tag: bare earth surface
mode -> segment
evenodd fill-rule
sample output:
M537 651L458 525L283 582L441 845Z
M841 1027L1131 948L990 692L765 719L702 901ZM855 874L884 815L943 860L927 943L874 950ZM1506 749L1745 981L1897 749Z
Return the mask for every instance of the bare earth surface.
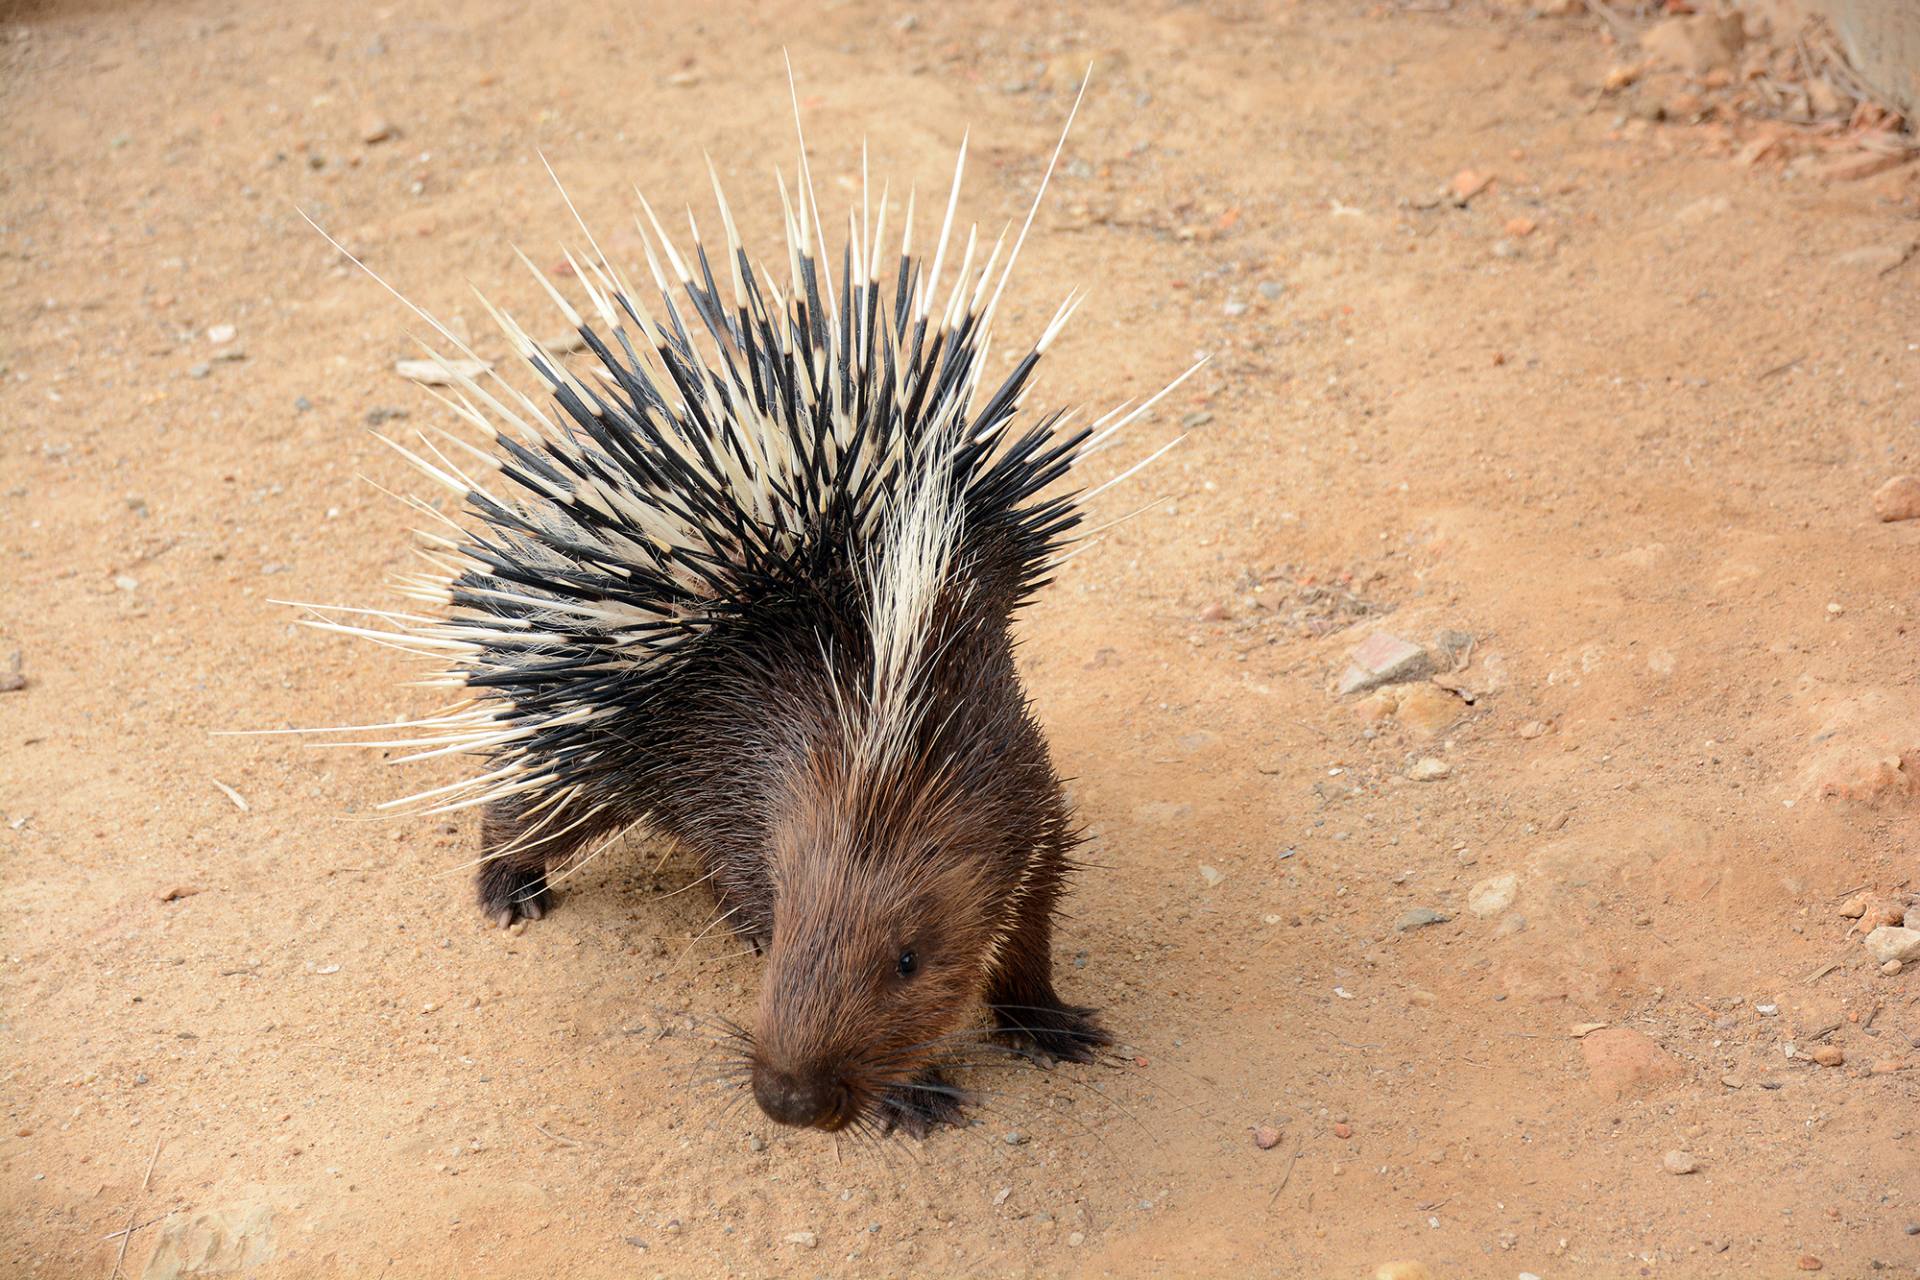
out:
M708 6L275 4L183 2L17 6L0 29L0 672L18 649L26 687L0 694L0 1273L83 1276L133 1275L1369 1275L1387 1259L1419 1259L1438 1277L1916 1275L1920 1261L1920 975L1883 975L1859 937L1920 887L1920 522L1877 522L1872 490L1920 463L1918 165L1835 186L1731 162L1739 131L1622 122L1595 93L1609 60L1591 22L1297 5ZM387 770L374 755L216 730L388 721L432 706L396 654L301 629L270 597L384 605L413 520L375 488L419 488L368 430L444 421L433 400L392 372L421 326L302 222L303 208L413 297L499 355L468 283L559 330L509 246L550 267L578 237L537 159L544 151L611 252L637 258L631 185L710 214L701 151L714 155L750 243L777 245L773 166L794 166L781 48L797 65L822 205L856 198L863 135L878 173L942 193L962 128L975 140L964 210L992 231L1025 210L1085 62L1101 64L1002 324L1024 338L1075 283L1094 291L1042 378L1047 401L1101 405L1150 392L1204 350L1214 362L1093 470L1099 480L1186 427L1187 441L1095 514L1168 498L1071 564L1025 625L1029 682L1095 846L1058 947L1067 997L1100 1004L1128 1048L1098 1067L980 1069L978 1125L875 1146L780 1131L703 1078L698 1017L750 1014L757 965L716 931L687 861L635 837L568 880L560 912L518 934L484 929L468 897L475 824L376 816L378 802L456 776L457 761ZM1377 629L1426 645L1460 631L1459 668L1371 699L1333 692L1350 650ZM1495 176L1465 207L1432 196L1463 167Z

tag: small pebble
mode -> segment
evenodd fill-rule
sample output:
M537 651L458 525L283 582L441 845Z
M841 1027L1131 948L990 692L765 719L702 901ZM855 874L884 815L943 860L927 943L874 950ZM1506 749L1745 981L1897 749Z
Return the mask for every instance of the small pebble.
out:
M1912 475L1898 475L1888 480L1873 494L1873 508L1879 519L1886 522L1920 519L1920 478Z
M1336 1123L1333 1127L1333 1132L1336 1137L1344 1140L1351 1138L1353 1131L1351 1126L1346 1122Z
M1248 309L1248 304L1242 301L1233 300L1226 302L1223 306L1223 313L1229 317L1238 317L1244 315Z
M1217 869L1211 866L1202 864L1199 868L1199 875L1209 888L1217 886L1224 881L1225 875Z
M1435 781L1447 778L1451 773L1451 766L1435 757L1422 757L1409 770L1406 776L1415 781Z
M1027 1136L1021 1131L1013 1130L1003 1134L1003 1140L1007 1145L1016 1146L1025 1144L1028 1140Z
M211 365L202 361L189 367L188 374L192 379L205 379L210 375Z
M1823 1044L1815 1047L1808 1056L1814 1061L1820 1065L1828 1067L1836 1067L1842 1065L1845 1061L1845 1053L1841 1047L1829 1044Z
M1808 1254L1803 1254L1798 1260L1797 1265L1800 1270L1807 1271L1819 1271L1823 1269L1823 1263L1818 1257Z
M785 1238L786 1242L810 1249L817 1247L819 1237L812 1231L797 1231L788 1234Z
M1085 1243L1085 1234L1077 1231L1069 1234L1067 1242L1070 1247L1079 1247Z
M1262 1150L1270 1150L1279 1144L1283 1135L1281 1130L1271 1125L1260 1125L1253 1130L1253 1140L1256 1147Z
M1691 1154L1680 1150L1669 1150L1662 1156L1662 1166L1669 1173L1675 1175L1685 1175L1693 1173L1697 1170L1697 1162Z
M208 340L215 345L223 345L232 341L236 337L237 331L235 326L231 324L220 324L209 327L206 334Z
M1416 1261L1390 1261L1379 1265L1374 1273L1373 1280L1432 1280L1432 1274L1424 1264Z
M766 1143L757 1135L749 1136L748 1143L749 1150L756 1153L763 1152L766 1148Z
M295 398L294 405L295 411L303 413L312 410L312 403L305 395Z

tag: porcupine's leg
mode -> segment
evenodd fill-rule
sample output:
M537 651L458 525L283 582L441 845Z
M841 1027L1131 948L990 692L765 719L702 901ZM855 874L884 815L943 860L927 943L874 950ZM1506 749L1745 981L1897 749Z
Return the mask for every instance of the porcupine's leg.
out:
M510 803L497 801L484 807L481 830L482 858L476 876L476 889L481 909L489 920L504 929L519 919L538 920L554 907L554 896L547 883L546 873L550 856L565 854L569 850L552 848L552 842L526 842L527 823Z
M987 991L986 1001L1001 1032L1029 1051L1055 1060L1092 1061L1095 1051L1111 1043L1111 1036L1093 1019L1094 1008L1063 1003L1053 986L1051 940L1053 917L1065 869L1065 855L1058 842L1050 841L1034 855L1043 862L1030 878L1017 921L1001 953L999 965Z
M909 1084L896 1087L885 1095L878 1108L883 1132L890 1133L897 1128L916 1138L924 1139L935 1128L943 1124L961 1124L964 1118L965 1094L936 1071L927 1071Z

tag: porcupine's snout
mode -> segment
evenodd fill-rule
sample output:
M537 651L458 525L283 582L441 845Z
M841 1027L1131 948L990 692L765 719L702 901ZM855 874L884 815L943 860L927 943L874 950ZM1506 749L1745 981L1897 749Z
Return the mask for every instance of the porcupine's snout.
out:
M755 1062L751 1073L754 1097L765 1114L778 1123L798 1127L811 1127L830 1132L843 1128L852 1119L853 1093L834 1071L815 1068L787 1071L762 1062Z

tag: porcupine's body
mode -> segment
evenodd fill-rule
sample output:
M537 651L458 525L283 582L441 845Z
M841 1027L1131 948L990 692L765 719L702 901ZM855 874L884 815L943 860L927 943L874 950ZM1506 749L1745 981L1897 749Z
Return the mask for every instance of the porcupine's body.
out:
M493 456L443 435L404 453L467 501L478 527L428 535L439 572L408 580L412 594L450 606L444 619L381 613L399 632L326 622L451 660L440 681L472 689L473 701L414 725L419 753L482 752L489 762L475 777L414 797L440 809L483 805L479 901L503 925L549 909L548 868L635 823L671 837L699 857L728 925L769 952L768 969L748 1054L756 1098L775 1120L833 1130L862 1121L919 1130L958 1111L938 1064L983 997L1004 1032L1051 1057L1084 1058L1106 1038L1083 1009L1063 1004L1052 986L1049 934L1075 836L1059 782L1015 671L1010 617L1045 578L1080 515L1073 497L1040 493L1131 416L1064 431L1060 415L1017 427L1018 398L1071 301L1000 386L981 395L987 328L1005 280L997 247L979 270L971 232L950 294L938 297L954 212L950 202L930 268L911 253L912 201L900 252L881 268L888 199L852 218L837 291L815 265L819 218L808 179L788 209L788 284L782 289L746 259L722 197L728 245L718 272L702 246L684 262L648 212L657 315L602 255L573 265L601 323L590 327L554 292L600 366L582 377L495 314L554 398L552 407L450 368L458 413L496 436ZM673 297L669 273L690 302L700 339Z

